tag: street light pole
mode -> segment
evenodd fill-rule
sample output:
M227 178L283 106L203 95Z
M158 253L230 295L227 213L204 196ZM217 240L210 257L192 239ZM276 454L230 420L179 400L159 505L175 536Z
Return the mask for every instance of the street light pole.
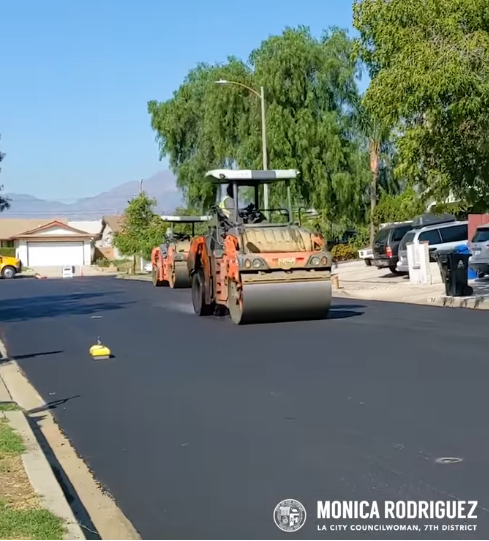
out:
M221 79L214 82L217 84L233 84L245 88L255 95L260 99L261 105L262 140L263 170L268 170L267 147L266 122L265 94L264 87L260 87L260 93L245 84L238 82ZM269 199L269 184L264 184L264 202L265 211L268 211Z
M139 194L143 193L142 192L142 187L144 180L145 179L141 179L139 182Z
M260 94L261 104L262 133L262 142L263 164L263 170L268 170L267 144L266 124L265 107L265 97L264 88L262 85ZM269 209L269 188L268 184L264 184L264 206L266 211L270 210Z

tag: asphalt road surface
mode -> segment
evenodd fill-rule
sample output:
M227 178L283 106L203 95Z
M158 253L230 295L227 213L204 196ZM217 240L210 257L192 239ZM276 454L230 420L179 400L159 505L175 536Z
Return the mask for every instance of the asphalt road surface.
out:
M151 283L101 278L77 278L69 280L3 280L0 284L0 327L10 355L16 359L46 402L65 400L52 410L63 430L104 487L110 492L144 539L248 539L403 538L408 539L489 538L489 418L489 312L370 302L336 300L328 321L236 326L227 318L197 318L192 311L189 292L152 288ZM395 501L404 500L478 501L477 520L456 520L450 524L476 524L477 532L451 532L440 529L450 521L417 519L395 522L420 526L419 533L317 531L317 526L387 524L386 520L317 520L317 500ZM308 513L305 525L296 533L282 533L271 519L275 506L286 497L301 501ZM87 352L99 335L116 356L108 361L93 362ZM441 464L436 461L443 457L461 458L459 463ZM424 531L423 524L439 524L439 531Z

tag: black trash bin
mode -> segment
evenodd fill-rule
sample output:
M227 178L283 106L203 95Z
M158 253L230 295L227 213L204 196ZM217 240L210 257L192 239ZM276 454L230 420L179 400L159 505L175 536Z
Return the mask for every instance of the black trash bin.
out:
M452 250L438 250L434 255L439 267L443 284L444 284L445 288L446 295L450 295L449 290L449 282L450 272L448 256L452 253Z
M470 296L474 290L468 284L468 263L470 254L462 253L452 250L441 250L436 253L436 257L440 268L442 279L445 285L446 295L457 297Z

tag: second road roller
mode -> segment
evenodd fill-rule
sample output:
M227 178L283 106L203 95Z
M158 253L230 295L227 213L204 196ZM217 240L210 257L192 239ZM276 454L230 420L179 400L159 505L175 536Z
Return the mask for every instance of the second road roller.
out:
M331 304L331 254L326 251L324 239L294 223L289 182L299 176L296 170L238 170L216 169L208 172L206 176L219 186L228 185L227 203L222 208L216 207L206 235L195 237L191 244L187 262L189 275L192 281L192 300L195 313L200 316L222 314L227 309L232 320L236 325L259 322L326 318ZM287 197L287 208L271 209L260 209L259 201L260 185L285 182ZM251 197L254 201L242 209L238 203L244 197Z
M191 286L191 281L188 273L187 260L187 256L190 248L191 240L195 235L195 224L204 222L209 220L210 216L161 216L162 220L170 224L163 245L153 248L151 257L152 269L152 282L155 287L164 286L169 286L172 288L185 288ZM191 224L192 228L192 235L179 231L175 231L179 226Z

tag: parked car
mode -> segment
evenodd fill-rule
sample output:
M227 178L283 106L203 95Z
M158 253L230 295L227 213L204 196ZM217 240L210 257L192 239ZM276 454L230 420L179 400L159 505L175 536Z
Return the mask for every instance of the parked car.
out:
M429 245L430 259L434 261L434 255L437 250L447 250L468 242L468 221L449 221L414 229L406 233L399 246L399 260L397 266L397 271L406 273L409 272L407 253L407 243L428 241Z
M400 242L406 233L411 230L412 222L403 222L405 223L392 224L385 226L378 231L375 237L373 247L373 257L372 264L378 268L388 268L393 273L397 273L398 251Z
M366 266L371 266L373 258L373 250L370 248L365 248L363 249L358 251L359 259L363 259L365 262Z
M22 272L22 264L21 260L15 257L11 256L0 256L0 273L1 277L7 279L11 279Z
M469 245L472 254L469 260L469 268L470 268L477 272L478 277L481 278L488 274L489 274L489 223L478 227Z

